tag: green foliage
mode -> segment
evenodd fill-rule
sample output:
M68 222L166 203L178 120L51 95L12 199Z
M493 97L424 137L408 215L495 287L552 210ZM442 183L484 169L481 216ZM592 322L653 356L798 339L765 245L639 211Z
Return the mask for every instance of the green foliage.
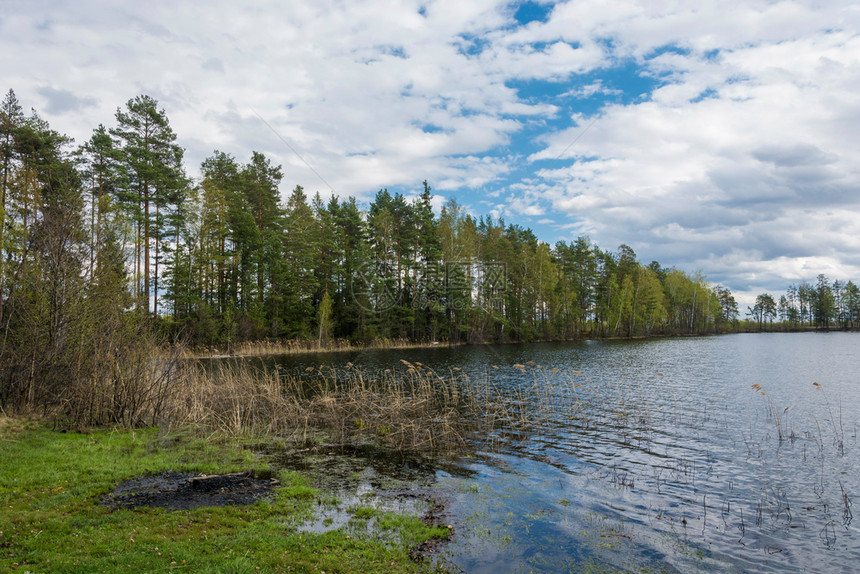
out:
M176 137L164 110L158 108L158 102L147 95L140 95L127 102L125 110L118 109L116 113L117 126L109 131L116 140L116 154L120 176L115 199L132 225L134 233L131 239L134 245L135 292L141 308L158 316L159 300L159 280L163 278L163 263L170 239L179 240L184 217L182 206L187 185L182 166L184 150L175 143ZM177 251L180 245L174 245L173 252Z
M748 315L758 322L758 330L762 330L765 324L771 324L777 315L777 304L771 295L765 293L757 296L754 306L748 309Z
M837 280L830 283L827 277L822 274L817 277L815 285L805 282L790 285L784 294L780 296L778 302L773 302L773 297L766 293L760 295L756 300L756 305L748 310L748 315L756 324L757 328L761 328L760 316L766 307L770 328L791 329L801 329L814 328L827 330L832 328L855 329L860 325L860 290L853 281L844 282ZM773 321L778 317L781 323L774 325Z
M474 218L450 199L437 217L432 208L433 195L426 179L412 198L382 188L365 211L353 199L309 197L299 185L281 202L282 168L255 150L246 164L219 150L201 163L201 179L193 184L183 174L182 153L165 112L151 96L139 95L117 110L114 127L99 126L74 155L64 149L69 140L53 131L35 114L26 117L11 91L0 108L0 150L2 154L2 224L0 228L0 324L10 335L0 363L16 375L0 389L1 405L45 405L68 410L72 394L59 381L71 381L92 403L92 387L119 389L121 369L95 375L92 357L136 355L125 350L152 343L152 332L202 345L227 345L267 338L299 338L323 347L338 339L361 343L375 340L477 342L713 332L732 327L738 309L728 289L710 287L703 277L636 261L634 249L622 244L616 252L604 251L585 237L551 246L538 240L531 230L488 217ZM831 286L821 280L816 287L801 288L801 310L791 317L823 326L854 323L860 294L853 284ZM128 407L95 419L126 420Z

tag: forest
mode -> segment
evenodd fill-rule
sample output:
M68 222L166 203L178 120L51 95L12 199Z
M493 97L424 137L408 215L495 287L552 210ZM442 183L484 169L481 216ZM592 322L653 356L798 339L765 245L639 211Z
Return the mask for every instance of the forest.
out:
M381 189L365 210L353 199L310 197L297 185L283 202L278 190L285 173L262 154L254 151L246 163L217 150L201 164L198 182L185 175L182 149L163 109L151 98L141 94L117 109L112 127L97 126L90 139L74 149L69 138L55 132L34 112L26 116L11 89L2 104L2 206L0 288L0 320L7 334L28 332L21 321L53 313L74 314L78 306L111 306L110 312L145 317L153 329L200 344L213 345L267 338L367 341L384 338L420 341L480 342L714 332L724 329L738 316L730 291L709 285L705 278L653 263L641 265L632 249L622 244L616 252L604 251L585 237L551 246L537 239L532 230L487 216L474 217L450 199L437 216L431 208L431 189L426 180L411 198ZM61 329L65 321L45 316L47 329Z
M163 109L150 96L140 95L118 108L110 128L100 124L82 145L55 131L34 110L27 114L11 89L0 105L0 159L2 163L0 209L0 373L0 405L62 400L70 383L105 378L129 377L142 385L159 384L144 376L156 348L229 348L247 341L300 341L313 348L378 343L472 343L714 333L740 329L738 305L729 289L709 284L705 278L654 262L642 265L629 245L604 251L586 236L549 246L529 229L487 216L474 216L450 198L437 215L427 179L409 196L380 189L365 208L354 198L321 197L296 186L284 201L280 194L283 170L258 151L244 163L218 150L202 162L198 179L186 176L183 151ZM831 284L821 275L817 285L792 286L779 301L764 293L746 313L745 328L854 327L860 312L860 296L853 282Z

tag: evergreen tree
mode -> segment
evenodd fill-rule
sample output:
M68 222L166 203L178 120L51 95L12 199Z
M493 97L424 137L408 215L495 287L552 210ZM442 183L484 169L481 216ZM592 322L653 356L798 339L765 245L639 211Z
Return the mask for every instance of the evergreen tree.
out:
M720 311L719 316L719 321L720 325L728 325L736 322L739 312L737 302L729 289L718 285L715 289L715 294L719 302Z
M335 222L335 251L340 256L342 272L338 275L335 313L338 319L337 335L367 342L371 335L368 322L368 315L372 309L371 293L375 277L376 267L373 260L368 227L353 196L340 204L330 201L329 210Z
M232 238L234 236L231 224L231 203L238 187L238 166L232 156L216 151L212 157L205 159L201 166L203 177L200 187L201 191L201 203L197 251L201 269L202 289L202 298L206 305L219 317L227 311L229 296L228 282L233 263L235 259Z
M314 297L317 293L318 284L315 274L315 265L318 259L316 224L313 213L307 202L307 198L301 186L296 186L287 201L284 246L286 269L282 315L287 336L307 338L312 333L309 318L314 317Z
M273 301L277 296L273 291L273 283L274 275L279 273L281 256L280 239L283 233L284 213L279 200L279 185L283 177L282 166L273 166L268 158L258 152L253 152L251 161L242 168L241 173L244 205L248 206L255 225L255 229L246 228L244 233L236 237L237 244L241 245L241 263L246 268L243 274L245 278L246 290L255 292L253 297L247 296L244 307L259 331L267 323L266 308L272 310ZM248 282L254 280L253 290Z
M119 180L118 151L114 141L104 125L100 125L94 130L90 139L82 145L77 154L81 159L81 174L89 190L90 200L89 210L90 246L90 253L88 275L93 276L102 244L102 234L105 224L111 225L103 219L107 216L115 216L112 198L116 196Z
M438 303L441 293L438 268L440 263L441 251L438 224L432 209L432 197L430 185L424 179L422 192L412 205L415 223L412 270L413 274L412 308L415 315L412 334L413 339L428 338L435 341L440 320L442 320L441 309Z
M4 313L4 302L7 296L7 259L14 248L12 244L14 240L9 237L10 220L8 210L8 202L10 194L10 188L18 160L16 145L16 133L24 124L24 114L14 91L10 89L0 105L0 158L2 173L0 177L0 324L2 324Z
M185 180L181 165L183 150L175 142L176 138L163 109L159 109L157 101L146 95L139 95L127 102L125 110L117 109L116 115L117 127L110 131L121 143L121 163L125 171L126 187L118 193L118 201L135 224L135 280L137 293L143 298L143 308L157 315L159 295L157 291L159 253L160 243L166 235L164 227L163 211L167 209L174 195L184 187ZM153 279L156 286L156 293L150 288Z
M831 321L835 313L836 301L833 290L824 274L820 274L817 278L817 284L815 292L814 318L816 326L829 329Z

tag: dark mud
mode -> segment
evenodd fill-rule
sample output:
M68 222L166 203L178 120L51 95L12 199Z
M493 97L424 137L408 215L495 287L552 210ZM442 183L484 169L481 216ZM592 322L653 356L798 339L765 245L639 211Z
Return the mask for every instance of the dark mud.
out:
M422 518L423 523L432 526L446 526L449 530L449 536L453 534L453 526L450 524L451 518L447 511L447 504L441 498L432 498L432 506ZM413 561L418 562L425 558L431 557L439 553L442 548L450 541L450 538L432 538L414 547L409 550L409 556Z
M170 510L186 510L194 508L210 506L249 505L268 495L273 487L279 484L277 480L256 475L251 471L222 475L200 475L184 473L167 472L143 476L126 481L119 485L100 502L104 505L116 509L131 509L139 507L155 507Z

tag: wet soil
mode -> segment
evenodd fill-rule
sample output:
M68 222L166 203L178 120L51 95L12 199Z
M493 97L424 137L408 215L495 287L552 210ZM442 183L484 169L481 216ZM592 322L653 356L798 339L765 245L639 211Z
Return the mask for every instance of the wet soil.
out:
M422 521L429 525L447 527L453 534L452 517L448 511L449 501L445 495L433 487L435 468L424 460L390 456L375 450L337 448L331 445L325 448L280 455L280 466L308 472L315 477L316 486L338 494L343 503L332 509L320 507L318 519L302 528L312 532L322 532L338 528L347 523L351 516L349 508L352 504L369 504L397 511L418 512ZM208 506L247 505L266 497L279 482L268 475L251 471L221 475L203 475L168 471L146 475L123 482L101 500L101 504L112 509L132 509L142 507L152 507L170 510L184 510ZM449 538L434 538L410 549L409 556L414 562L438 556L448 542Z
M453 535L453 527L450 523L451 516L447 512L447 507L443 500L436 498L432 498L432 506L422 518L423 523L432 526L446 526L449 530ZM449 538L432 538L414 547L409 550L409 556L413 561L418 562L425 558L436 554L449 542Z
M289 452L269 453L280 467L298 470L312 475L316 486L324 490L337 493L342 504L335 508L321 508L318 519L302 528L312 532L322 532L339 528L348 523L351 516L348 508L354 504L366 504L399 512L417 513L426 525L446 527L453 535L455 519L449 511L450 501L448 495L436 487L436 474L441 468L451 474L469 476L469 471L448 461L440 459L430 460L420 456L380 449L371 445L340 445L328 444ZM409 556L415 562L439 556L450 538L435 538L409 549Z
M121 483L101 501L103 505L113 508L159 507L169 510L184 510L207 506L248 505L268 495L273 487L279 485L278 480L257 476L251 470L246 472L220 475L202 475L172 472L166 472L138 477Z

